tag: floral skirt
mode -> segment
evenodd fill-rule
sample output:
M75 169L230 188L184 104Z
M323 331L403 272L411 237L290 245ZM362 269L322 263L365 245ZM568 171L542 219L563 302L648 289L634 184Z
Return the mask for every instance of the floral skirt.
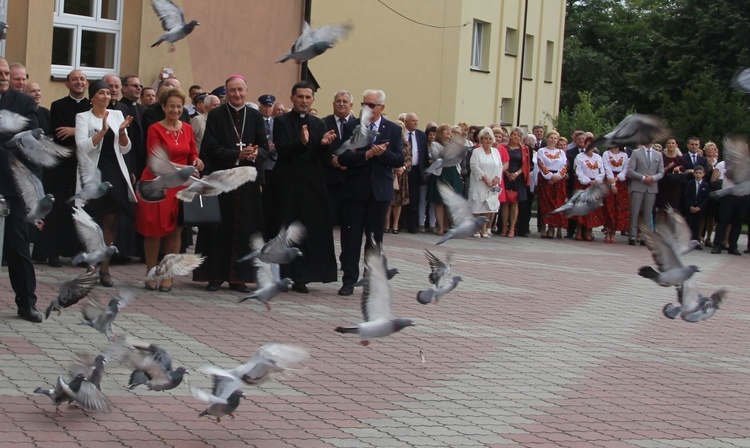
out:
M604 207L600 207L586 215L582 216L575 217L574 219L584 227L588 228L592 228L600 226L605 223L604 214ZM591 185L581 185L576 177L574 184L574 190L583 190L587 189Z
M566 202L567 198L565 180L560 180L551 184L539 173L538 180L536 185L535 192L538 202L540 216L542 216L545 224L552 227L563 227L567 226L567 220L560 212L550 216L546 215L561 206Z
M617 190L617 194L610 194L604 201L604 206L603 208L606 228L614 231L629 231L629 214L630 202L627 181L617 181L616 186Z

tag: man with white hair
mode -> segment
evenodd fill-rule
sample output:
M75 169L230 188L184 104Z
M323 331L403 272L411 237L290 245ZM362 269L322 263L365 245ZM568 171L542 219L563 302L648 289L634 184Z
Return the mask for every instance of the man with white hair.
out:
M220 99L215 95L206 95L204 94L202 99L200 94L195 100L196 102L196 109L200 113L191 119L191 125L193 129L198 150L200 154L200 150L206 125L206 119L209 112L220 105Z

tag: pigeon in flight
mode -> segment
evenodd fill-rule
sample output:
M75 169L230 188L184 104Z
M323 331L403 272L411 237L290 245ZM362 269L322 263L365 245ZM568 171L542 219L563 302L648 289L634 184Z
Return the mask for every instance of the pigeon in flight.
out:
M750 93L750 68L745 68L737 71L733 76L730 82L731 87L739 91L746 93Z
M25 204L27 215L26 220L34 225L41 230L44 225L43 220L52 209L55 200L53 194L45 194L42 184L39 178L33 174L23 163L14 157L9 157L9 161L12 173L17 187Z
M293 245L298 244L306 237L306 228L299 221L295 221L288 226L280 229L279 234L268 242L264 244L261 236L257 234L252 237L251 246L252 252L237 260L241 262L256 258L265 263L287 264L293 261L297 256L303 256L301 250Z
M292 287L294 283L290 278L280 279L280 268L279 264L273 263L266 263L257 258L253 259L256 269L257 289L247 297L240 299L238 303L241 303L249 299L256 299L265 305L269 312L271 309L270 301L277 296Z
M565 204L550 212L545 216L550 216L557 213L561 213L567 218L574 216L584 216L602 206L604 198L610 193L610 186L606 183L602 183L591 186L584 190L578 190L573 195Z
M254 182L257 177L257 172L256 167L242 166L224 170L216 171L200 179L190 177L187 181L188 186L176 193L176 197L183 201L192 201L195 195L214 196L237 189L244 184L248 182Z
M454 227L447 231L436 243L437 246L452 238L461 238L470 236L479 231L487 220L485 216L476 217L472 214L469 202L460 195L454 191L452 187L442 180L438 180L438 190L445 205L450 211Z
M63 308L67 308L77 303L88 295L98 282L98 273L91 271L77 276L70 280L61 283L57 296L53 298L50 304L45 311L45 317L48 318L53 310L57 310L59 316Z
M95 386L97 389L101 390L101 382L105 372L104 367L108 360L119 355L123 348L122 344L117 342L112 342L105 346L103 350L97 356L90 353L84 353L78 354L76 358L70 366L69 371L72 378L82 373L86 377L88 382Z
M414 325L411 319L393 317L392 311L392 292L387 278L385 261L381 246L371 246L365 256L366 273L361 305L363 315L365 322L349 327L338 327L334 330L340 333L355 333L359 335L361 345L365 346L369 345L371 339L388 336L405 328Z
M725 177L729 179L734 185L726 186L719 190L714 191L710 193L711 197L721 197L726 195L743 196L750 194L750 150L746 141L742 139L733 137L725 137L724 142L723 155L726 166Z
M138 182L137 189L143 199L148 202L157 202L166 198L165 190L177 187L187 183L192 176L197 182L201 181L194 176L198 175L198 171L196 167L191 165L181 165L171 162L165 150L161 148L156 148L152 154L148 156L148 166L151 171L156 177L151 180L142 180Z
M682 319L688 322L695 323L712 317L723 301L727 293L726 289L721 289L715 292L709 297L704 296L692 285L692 281L687 280L681 285L676 287L679 305L671 303L665 305L663 309L663 314L670 319L675 319L679 316Z
M55 406L55 411L56 415L62 415L58 407L66 402L70 403L75 402L79 404L84 409L96 412L110 412L110 402L104 394L92 384L90 384L83 373L80 373L67 383L66 383L62 375L59 375L56 383L54 389L47 389L39 387L34 390L34 393L46 395L51 398Z
M147 344L138 342L131 345L141 353L137 353L128 352L126 356L127 360L134 369L130 376L129 383L129 388L131 390L140 385L145 385L149 390L158 391L162 391L174 389L182 383L184 375L188 373L187 369L181 366L176 369L172 368L172 356L163 348L154 344Z
M458 138L452 138L451 140L447 141L440 152L438 158L424 171L428 174L435 174L436 171L441 168L446 168L458 165L465 159L469 148Z
M674 210L668 203L663 212L660 213L655 222L655 230L662 235L672 235L676 253L683 256L697 248L701 244L696 240L691 240L692 233L687 223L682 215Z
M157 46L161 43L167 41L170 45L168 52L175 52L174 42L178 41L186 37L192 32L195 26L200 25L198 21L194 20L188 23L185 23L184 15L182 10L170 0L151 0L152 7L162 23L162 27L165 32L155 43L151 45L152 48Z
M342 144L334 153L334 155L338 156L349 150L354 150L366 147L371 144L378 135L378 131L375 129L370 129L369 126L372 120L373 112L371 108L366 105L362 107L360 118L360 123L353 130L351 137L342 143Z
M90 326L102 333L106 335L109 340L114 340L114 334L112 325L120 310L124 308L129 302L135 298L134 292L130 291L122 291L119 296L115 296L111 298L106 308L96 301L90 298L82 310L83 320L80 324Z
M664 140L670 136L670 131L663 124L660 119L654 116L641 114L630 114L623 119L616 127L613 131L592 141L587 148L596 147L606 148L615 147L623 147L627 146L636 147L640 145Z
M652 280L662 286L677 286L682 284L696 272L700 271L697 265L684 266L681 259L684 248L678 241L690 240L690 229L678 229L676 235L669 229L669 225L662 223L666 219L666 213L660 213L657 217L657 221L663 221L656 226L653 232L642 219L639 224L643 239L658 267L658 271L649 265L639 268L639 275Z
M449 252L444 263L428 250L425 248L426 256L430 264L431 271L428 278L433 287L429 289L419 291L417 295L418 302L422 304L429 304L434 298L436 305L439 298L453 290L462 279L460 276L452 276L451 258Z
M303 30L301 35L293 44L290 51L281 58L277 63L282 63L290 59L294 59L299 63L309 60L322 54L329 49L340 39L346 37L353 27L349 24L340 24L326 25L313 30L307 22L303 22Z
M72 154L72 150L54 143L53 139L44 135L44 131L40 128L31 130L27 130L17 134L2 146L7 149L18 149L21 153L35 164L41 166L49 168L57 166L63 158L69 158Z
M71 264L74 266L84 262L90 266L95 266L119 252L115 246L106 246L101 228L82 208L73 207L73 216L74 222L78 236L86 251L77 255L71 259Z
M0 112L0 133L5 134L16 134L25 129L29 122L29 119L19 114L6 109L1 111Z
M194 397L204 402L209 403L209 407L200 413L199 417L207 415L212 415L217 418L217 423L219 423L222 417L227 416L234 420L234 414L240 403L240 398L245 398L245 394L239 389L232 392L225 397L216 396L215 392L208 393L198 388L188 384L188 389Z
M159 281L163 279L178 276L182 276L190 274L193 270L202 264L205 258L197 254L169 254L164 256L161 262L151 269L147 274L146 280L152 280Z
M112 188L112 184L107 181L102 182L102 174L98 167L94 165L90 159L86 158L81 158L78 162L79 170L81 177L81 187L80 191L66 201L69 204L73 204L77 198L82 200L84 205L90 200L98 199L103 196Z

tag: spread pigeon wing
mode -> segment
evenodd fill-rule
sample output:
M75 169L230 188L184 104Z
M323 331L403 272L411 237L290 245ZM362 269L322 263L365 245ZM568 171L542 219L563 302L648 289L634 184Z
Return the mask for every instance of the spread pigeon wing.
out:
M723 142L724 144L724 158L726 166L726 171L725 175L734 182L738 182L750 180L750 151L747 142L740 138L732 137L726 137Z
M234 391L241 388L243 383L239 379L237 371L241 366L232 370L228 371L212 365L206 365L197 369L201 372L212 376L213 381L212 392L211 396L216 398L225 400Z
M309 24L305 21L303 21L303 27L301 35L298 38L292 45L291 52L294 53L312 45L314 43L312 39L312 30Z
M464 144L460 140L456 138L452 138L445 143L439 157L444 160L456 160L459 162L452 164L447 164L446 165L444 161L443 167L453 166L465 159L465 157L468 152L468 147Z
M316 29L310 33L309 44L313 44L316 42L327 42L332 44L344 37L346 37L352 28L352 24L332 24L330 25L326 25Z
M6 109L1 111L0 112L0 133L13 134L20 132L25 129L29 121L29 119L19 114Z
M438 181L438 190L444 203L448 208L451 214L452 219L455 225L458 226L467 220L472 218L471 208L468 201L454 191L448 184L443 181Z
M429 275L429 280L431 284L438 284L439 280L444 276L450 276L451 270L449 264L444 263L428 250L425 248L426 256L430 264L431 272ZM450 261L450 255L447 260Z
M29 210L34 208L38 201L45 196L41 181L34 175L30 171L24 164L14 157L10 157L9 159L14 178L26 206Z
M692 233L685 219L668 204L666 205L665 211L657 215L655 223L655 230L659 233L666 236L671 234L674 249L676 254L683 254L689 249Z
M154 10L161 21L163 29L168 32L185 25L184 16L180 8L170 0L152 0L151 3Z
M60 285L58 295L60 304L64 307L66 307L76 303L88 295L91 291L98 283L98 274L95 272L87 272L72 279L64 282Z
M201 389L188 384L188 388L191 393L191 395L197 399L210 404L227 404L226 398L221 398L215 395L207 393ZM228 393L227 397L230 395Z
M735 89L746 93L750 93L750 68L745 68L737 71L733 76L730 83L731 87Z
M80 240L85 247L87 252L91 252L106 249L102 231L98 224L81 208L74 207L73 218L75 222L76 230Z
M392 297L390 285L389 286L384 260L380 247L372 247L366 255L366 261L367 273L362 298L362 311L365 321L368 322L383 319L389 320L393 318L392 311Z
M280 279L280 272L279 265L275 263L265 263L258 258L254 258L253 262L256 268L256 277L258 285L258 289L262 289L273 284Z
M646 245L651 252L652 256L658 267L660 272L665 272L675 268L681 268L683 266L675 250L673 243L670 241L671 237L667 238L656 232L651 231L649 227L645 222L641 220L639 227Z

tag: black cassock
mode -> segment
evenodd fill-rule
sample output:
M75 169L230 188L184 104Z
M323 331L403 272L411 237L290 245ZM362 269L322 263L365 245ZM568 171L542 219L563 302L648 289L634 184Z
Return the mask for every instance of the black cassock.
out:
M320 143L326 131L325 123L319 118L308 115L303 117L293 111L275 118L274 123L274 142L279 156L270 183L276 215L267 220L267 237L275 236L282 225L286 226L295 221L299 221L307 228L307 236L299 246L304 256L281 268L282 277L290 277L295 283L324 282L337 282L337 269L323 159L330 159L329 147ZM306 145L301 144L301 129L304 124L308 126L309 140Z
M219 195L222 222L218 226L200 226L196 244L195 252L206 257L204 263L193 271L193 281L243 283L255 281L253 262L236 263L236 259L250 252L249 243L251 235L257 232L263 233L263 217L260 186L264 183L264 169L258 169L258 175L255 182L247 182L236 190ZM246 106L237 111L227 103L209 112L200 153L206 167L203 174L209 174L216 171L244 166L262 167L268 155L268 146L262 116L259 112ZM240 152L238 135L241 135L242 146L258 145L258 155L254 162L244 161L237 165L237 159Z

